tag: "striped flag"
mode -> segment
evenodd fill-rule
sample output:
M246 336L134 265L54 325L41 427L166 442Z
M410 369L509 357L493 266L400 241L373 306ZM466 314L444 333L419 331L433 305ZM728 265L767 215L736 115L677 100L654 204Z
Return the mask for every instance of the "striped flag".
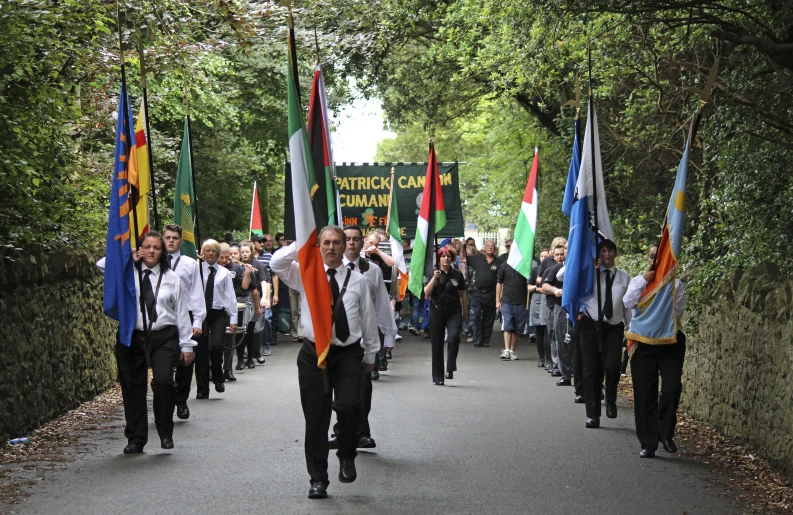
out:
M332 319L331 312L332 296L323 261L318 246L318 229L311 197L311 193L316 191L317 183L309 150L308 140L304 124L295 74L297 67L293 28L290 27L289 37L288 96L288 122L292 193L295 222L295 235L301 279L312 323L319 367L324 369L332 335Z
M134 274L134 265L132 257L131 236L134 227L129 215L131 211L131 194L128 172L129 157L134 148L134 136L131 130L132 117L126 90L126 84L122 78L116 133L115 162L111 187L110 203L106 244L103 309L106 314L119 322L118 339L123 345L130 346L136 318L136 296Z
M317 189L312 191L312 197L315 208L316 226L321 228L327 225L342 225L340 200L335 181L335 169L332 154L332 149L323 74L319 65L314 75L310 100L307 128L307 132L311 158L314 170L317 175Z
M513 237L513 241L507 261L508 264L523 276L528 279L531 273L536 230L538 207L537 177L539 168L539 150L535 147L535 156L524 194Z
M262 225L257 186L256 182L254 182L253 194L251 211L250 222L250 231L251 235L256 234L260 236L264 236Z
M669 201L661 240L657 249L655 267L656 274L654 280L647 284L631 321L630 329L626 334L628 341L628 352L631 357L637 341L649 344L668 344L675 343L680 322L677 318L676 303L676 279L685 225L686 185L691 141L694 133L695 121L693 121L687 138L684 153L678 168L675 185Z
M147 136L145 130L145 111L142 101L135 128L134 145L130 153L129 170L129 182L136 193L133 197L135 205L135 215L139 232L137 236L131 230L132 248L138 248L140 239L149 231L149 211L148 196L150 189L150 174L147 145ZM133 213L130 213L130 227L134 227Z
M392 255L397 265L399 273L399 284L397 300L402 300L407 290L409 278L408 280L407 266L404 259L401 234L398 213L398 205L394 183L393 168L392 170L389 205L388 226L389 241L391 245Z
M410 269L409 288L417 297L421 296L424 276L431 276L433 272L434 258L434 241L436 233L446 225L446 213L441 189L438 165L433 142L430 141L429 157L423 193L422 194L416 235Z

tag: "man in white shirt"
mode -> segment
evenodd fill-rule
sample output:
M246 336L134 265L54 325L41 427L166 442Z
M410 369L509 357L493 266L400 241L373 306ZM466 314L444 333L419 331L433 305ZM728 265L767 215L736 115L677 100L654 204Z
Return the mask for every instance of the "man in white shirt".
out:
M653 458L660 440L665 452L676 453L677 448L673 439L682 387L681 380L686 348L684 332L678 329L676 342L667 344L650 344L638 342L631 358L631 371L634 395L636 433L641 445L641 458ZM637 307L646 286L655 279L654 265L658 246L652 246L649 251L647 271L631 280L623 299L626 308L633 309ZM682 319L686 305L685 287L681 281L675 277L675 316L678 322L678 327L682 327ZM660 374L661 380L660 397L658 389L658 378Z
M337 453L340 463L339 481L346 483L353 482L357 476L354 460L356 456L357 434L359 420L361 373L370 373L374 368L375 356L380 347L375 314L368 282L361 274L353 272L342 264L345 235L340 227L328 226L319 233L319 246L333 297L341 297L341 305L335 318L325 372L318 367L312 319L305 293L301 295L302 307L302 320L305 338L297 360L301 399L306 425L305 453L310 482L309 498L327 498L328 434L332 407L336 411L340 429L338 436L339 446ZM271 269L290 287L304 293L297 256L297 246L293 243L274 254L270 263ZM325 374L333 391L325 393L324 378ZM326 309L332 309L330 302Z
M182 242L182 228L174 223L164 226L163 237L168 255L170 269L176 273L181 280L184 292L188 298L188 307L192 325L193 340L197 342L201 334L203 321L206 317L206 311L199 265L195 259L180 253ZM176 382L175 400L177 417L181 419L189 419L190 413L186 402L189 398L193 376L194 364L186 365L181 358L177 365L175 378Z
M608 418L617 418L616 398L620 372L622 344L625 329L629 324L632 312L624 307L623 300L630 278L626 272L614 266L617 253L616 244L610 240L604 240L598 245L599 267L594 276L593 295L582 300L582 315L578 324L583 377L584 397L587 417L586 428L598 428L600 424L601 407L600 398L600 386L604 377L606 382L605 394L606 414ZM598 289L598 276L601 281ZM598 304L598 292L601 296ZM599 322L599 313L602 318Z
M352 225L344 228L346 242L343 260L343 264L352 271L363 274L368 283L377 318L377 324L381 343L388 347L393 347L398 330L394 318L387 289L383 278L382 271L378 265L360 256L364 244L363 235L360 227ZM372 380L379 378L379 372L375 369L370 373L362 372L361 379L361 402L360 423L358 427L358 448L376 448L376 442L372 437L368 417L371 410L372 392ZM329 440L330 448L338 448L338 441L335 435L338 423L334 427L334 436Z

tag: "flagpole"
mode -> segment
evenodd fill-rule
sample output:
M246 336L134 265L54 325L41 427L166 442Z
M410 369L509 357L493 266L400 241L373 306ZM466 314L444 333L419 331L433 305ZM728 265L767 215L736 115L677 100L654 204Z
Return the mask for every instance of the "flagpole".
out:
M144 60L144 51L143 38L141 37L139 41L140 72L141 76L143 95L143 108L145 121L147 150L149 165L149 173L150 189L152 197L155 230L160 231L159 217L157 206L157 199L153 165L152 148L151 133L149 117L147 91L146 72Z
M599 259L599 243L598 206L597 185L598 187L595 153L594 130L595 132L594 113L592 83L592 74L591 47L588 43L588 63L589 95L588 123L590 124L590 151L591 155L590 160L592 167L593 195L594 217L594 226L596 249L596 264ZM598 331L602 338L602 330L603 314L601 294L600 271L600 267L596 266L596 282L598 305Z
M122 78L122 95L127 98L120 98L119 102L125 102L127 109L129 113L128 97L126 84L125 63L123 48L122 28L120 18L120 10L118 0L116 2L116 9L119 41L120 63ZM133 229L135 234L136 250L140 247L141 243L137 217L137 212L133 198L137 189L130 186L127 201L133 220ZM126 133L124 134L125 138L125 143L127 147L127 153L132 149L131 144L131 134L129 124L132 120L128 120L128 124L122 124ZM126 116L125 112L122 116Z
M395 171L395 167L391 167L390 175L389 198L387 215L386 220L386 232L388 233L390 226L391 211L392 207L393 191Z

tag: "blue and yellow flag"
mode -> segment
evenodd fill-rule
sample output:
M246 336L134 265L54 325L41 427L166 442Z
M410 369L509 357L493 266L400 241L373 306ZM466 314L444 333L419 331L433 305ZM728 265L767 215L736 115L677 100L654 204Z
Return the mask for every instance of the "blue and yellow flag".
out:
M686 143L685 150L678 168L675 185L669 202L661 240L657 250L655 266L656 278L645 287L628 331L626 335L629 341L628 346L629 356L635 349L635 341L650 344L669 344L677 342L677 332L680 325L676 312L676 280L685 224L686 185L691 141L695 125L693 122Z
M125 345L130 346L136 318L136 296L130 230L131 188L128 178L128 168L131 150L135 147L134 133L132 129L132 117L126 90L126 85L123 80L120 93L116 137L115 163L112 180L106 246L106 254L104 278L104 312L112 318L119 321L119 341Z

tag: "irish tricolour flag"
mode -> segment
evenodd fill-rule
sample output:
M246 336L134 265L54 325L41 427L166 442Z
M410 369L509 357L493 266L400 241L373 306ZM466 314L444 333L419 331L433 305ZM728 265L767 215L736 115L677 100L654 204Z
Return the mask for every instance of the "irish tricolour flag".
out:
M293 30L290 26L288 78L288 114L289 148L291 163L292 192L295 222L295 233L301 279L312 322L319 367L324 368L332 334L332 319L331 312L332 296L318 245L318 230L316 226L311 195L318 187L311 158L308 152L309 148L294 71L297 70Z
M388 228L389 240L392 251L392 256L396 262L399 274L399 284L397 300L403 300L408 284L408 276L407 269L403 253L403 249L401 241L401 233L398 214L398 201L397 203L394 175L394 169L392 168L390 191L388 222Z
M535 243L535 238L538 207L538 195L536 185L539 166L539 155L538 148L535 148L534 159L519 213L514 234L514 240L508 258L507 263L522 275L528 279L531 273L533 255Z
M446 219L445 208L441 189L438 165L433 142L430 142L429 159L422 196L415 240L410 268L409 289L415 295L420 298L423 287L423 276L431 276L433 272L434 258L433 260L435 234L446 225Z

